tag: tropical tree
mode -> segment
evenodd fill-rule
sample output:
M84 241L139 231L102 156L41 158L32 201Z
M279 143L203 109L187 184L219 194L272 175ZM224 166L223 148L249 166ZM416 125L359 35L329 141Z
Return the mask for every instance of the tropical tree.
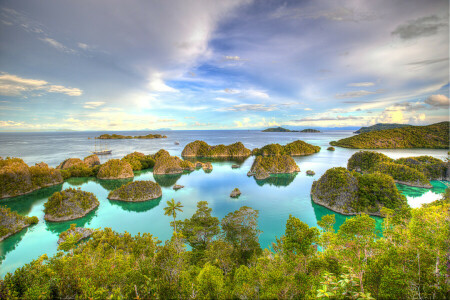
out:
M174 220L173 223L174 231L176 234L176 219L177 211L181 212L184 210L180 209L183 207L179 201L175 203L175 202L173 198L169 201L167 201L167 207L164 208L164 215L171 216L172 216Z

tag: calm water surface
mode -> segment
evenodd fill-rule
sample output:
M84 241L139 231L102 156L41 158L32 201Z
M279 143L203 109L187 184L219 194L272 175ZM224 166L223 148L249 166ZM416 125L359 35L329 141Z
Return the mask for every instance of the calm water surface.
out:
M172 233L170 225L171 218L164 216L163 209L167 200L173 198L184 205L183 212L176 217L181 220L190 217L195 211L197 201L207 201L213 210L213 215L220 218L244 205L259 210L259 228L263 231L260 237L261 247L269 247L276 237L283 235L288 215L292 214L311 226L317 226L317 221L325 214L336 214L336 229L347 218L311 202L310 191L313 181L318 179L328 168L339 166L346 166L348 158L358 150L338 148L334 152L326 150L330 141L340 139L352 135L352 131L333 131L316 134L308 133L264 133L257 131L166 131L167 139L141 140L109 140L108 145L113 151L112 155L101 157L102 163L111 158L120 158L129 153L135 151L151 154L161 149L166 149L173 155L179 155L186 144L197 139L203 140L210 144L229 144L240 140L250 149L274 142L284 144L300 139L323 148L318 154L295 158L301 170L300 174L275 176L263 181L257 181L252 177L246 177L253 161L253 157L239 162L240 168L232 170L231 165L237 163L229 161L212 161L214 170L210 173L198 170L188 174L154 177L151 170L136 172L133 180L154 180L162 186L163 194L161 199L139 203L127 203L107 200L108 192L129 181L120 180L106 181L93 178L72 178L61 185L40 190L24 196L0 200L0 205L5 205L23 215L37 216L40 222L36 225L24 230L0 243L0 278L45 253L50 256L56 253L58 236L63 231L69 228L71 223L92 228L111 227L114 231L135 233L142 232L150 232L161 240L169 239ZM54 167L66 158L73 157L82 158L90 154L94 147L94 140L88 139L106 132L61 132L59 133L0 133L0 156L22 157L29 165L43 161ZM44 222L43 205L52 194L68 187L79 187L83 190L92 192L99 198L100 206L82 219L59 223ZM445 189L445 184L433 181L433 189L414 188L398 185L401 192L407 196L409 204L413 207L436 200ZM442 159L447 157L447 150L412 149L414 150L387 150L379 151L393 158L410 156L429 155ZM243 194L237 199L230 198L229 194L237 186ZM184 189L175 191L171 188L175 183L185 185ZM126 135L143 135L149 132L121 132ZM304 173L310 169L316 172L315 176L308 176ZM380 229L381 218L375 218ZM177 140L181 145L174 145Z

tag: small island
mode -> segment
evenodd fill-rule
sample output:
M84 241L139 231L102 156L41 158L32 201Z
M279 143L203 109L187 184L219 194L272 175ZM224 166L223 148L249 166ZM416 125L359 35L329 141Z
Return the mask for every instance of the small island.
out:
M73 238L75 243L79 242L80 240L85 239L91 236L94 232L94 230L90 228L78 227L76 227L76 224L71 224L70 228L59 235L59 238L57 242L58 245L65 243L69 238Z
M261 131L264 132L299 132L295 130L291 130L281 127L276 127L274 128L268 128Z
M406 199L398 190L392 177L388 175L380 173L362 174L356 172L352 172L342 167L336 167L328 170L322 175L318 181L314 181L311 190L311 197L314 203L321 205L336 212L346 215L355 215L361 213L365 213L377 216L381 216L380 209L384 207L391 209L396 209L404 206L408 206Z
M0 206L0 242L12 235L19 232L30 225L37 224L39 220L36 216L30 217L19 215L17 212L13 211L9 208Z
M363 127L358 130L353 132L358 134L367 132L384 130L387 129L400 128L404 127L413 126L408 124L388 123L378 123L376 124L371 126L365 127Z
M244 146L241 142L237 142L233 144L227 145L220 144L222 145L211 146L203 141L197 140L186 145L182 152L181 157L193 157L216 158L238 158L247 157L251 155L251 151Z
M99 206L99 202L96 196L92 193L80 190L80 189L69 188L59 192L55 192L44 205L44 218L46 221L59 222L81 218Z
M124 185L110 192L107 199L114 200L124 201L131 202L140 202L149 200L156 199L162 196L162 191L160 185L152 181L135 181Z
M299 156L310 155L319 152L321 148L319 146L315 146L300 140L298 140L287 144L283 146L279 144L272 144L266 145L260 149L256 148L252 150L252 155L271 156L280 155Z
M183 160L176 156L172 156L165 150L161 149L153 156L154 161L155 159L155 164L153 168L153 174L157 175L174 174L180 174L186 171L190 172L195 170L195 165L191 161Z
M97 174L97 179L106 179L110 180L114 179L118 179L133 178L134 176L133 169L131 165L127 162L122 160L116 159L110 159L104 164L102 164Z
M150 134L142 136L128 136L116 134L103 134L98 137L95 138L98 139L152 139L163 138L167 138L167 136L159 134Z
M268 178L272 174L289 174L293 173L300 172L300 169L291 156L287 155L279 155L277 156L257 156L250 170L247 175L250 176L254 176L254 178L258 180L262 180Z
M304 129L299 132L308 133L320 133L320 131L315 129Z
M331 146L326 149L329 151L335 151L335 148Z
M155 161L151 155L146 155L140 152L134 152L129 154L128 154L122 158L122 161L124 161L128 163L132 166L133 171L136 171L151 168L155 165Z
M232 192L230 193L230 197L233 198L238 198L241 194L240 190L238 188L234 188Z
M393 149L416 148L443 149L449 149L449 122L447 121L425 126L410 126L398 128L367 132L339 140L330 142L330 145L347 148L364 149Z

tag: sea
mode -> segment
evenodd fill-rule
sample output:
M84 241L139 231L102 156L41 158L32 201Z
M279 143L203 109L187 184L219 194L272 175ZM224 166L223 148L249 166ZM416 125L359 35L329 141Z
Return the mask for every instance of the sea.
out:
M318 179L328 169L334 167L346 167L348 159L358 150L335 147L335 151L328 151L329 142L352 136L354 131L343 130L326 131L319 133L281 132L264 132L253 130L217 130L203 131L186 131L68 132L0 132L0 157L21 157L28 165L43 162L54 168L66 158L85 158L97 147L112 149L112 154L99 157L102 163L112 158L121 158L127 154L136 151L151 155L164 148L172 155L180 156L185 145L196 140L202 140L211 145L228 144L240 141L249 149L258 148L271 143L287 144L298 139L322 147L320 153L294 158L302 171L294 175L277 175L261 181L247 176L253 161L253 157L238 161L206 160L212 162L213 170L210 174L200 169L187 174L164 176L155 179L151 170L137 171L133 180L150 180L158 182L162 188L162 195L160 199L137 203L107 200L108 192L131 180L98 180L94 178L72 178L60 185L42 189L26 195L0 200L0 205L9 207L20 214L39 217L39 223L24 230L0 242L0 278L44 254L51 256L57 253L57 242L59 234L69 228L71 223L90 228L112 228L115 232L136 234L148 232L163 242L171 238L172 232L170 225L172 218L164 215L163 209L170 198L181 202L183 211L176 216L178 220L190 218L195 211L198 201L207 201L212 209L212 214L220 219L243 206L251 207L259 211L258 226L261 231L259 239L262 248L271 248L276 239L283 235L288 217L292 215L311 226L317 226L317 221L327 214L334 214L336 218L335 230L348 218L311 202L310 192L313 181ZM70 187L75 187L95 194L100 202L99 207L81 219L57 223L44 221L43 205L53 193ZM406 197L411 207L419 207L423 203L428 203L440 198L446 187L442 182L432 181L433 189L427 189L396 185ZM394 158L428 155L444 160L448 157L447 150L427 149L387 149L377 151ZM156 133L167 135L165 139L97 140L93 138L105 133L137 136ZM229 198L233 188L239 188L242 194L239 198ZM382 219L374 217L380 235ZM185 187L175 192L172 188L175 183ZM314 176L305 175L307 170L314 170ZM238 164L240 168L232 168L232 164Z

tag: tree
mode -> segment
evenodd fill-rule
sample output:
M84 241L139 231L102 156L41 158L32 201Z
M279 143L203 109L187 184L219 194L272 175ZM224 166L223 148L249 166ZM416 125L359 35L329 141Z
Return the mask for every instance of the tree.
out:
M316 242L319 235L318 229L314 227L310 228L307 224L301 221L297 218L291 215L290 214L286 224L285 235L282 239L283 241L284 249L288 251L307 256L314 252L313 243Z
M176 204L173 198L169 201L167 201L167 204L168 206L164 208L164 215L171 216L172 216L174 220L173 225L175 234L176 232L176 219L177 211L183 212L182 211L184 210L180 209L184 206L178 201Z

